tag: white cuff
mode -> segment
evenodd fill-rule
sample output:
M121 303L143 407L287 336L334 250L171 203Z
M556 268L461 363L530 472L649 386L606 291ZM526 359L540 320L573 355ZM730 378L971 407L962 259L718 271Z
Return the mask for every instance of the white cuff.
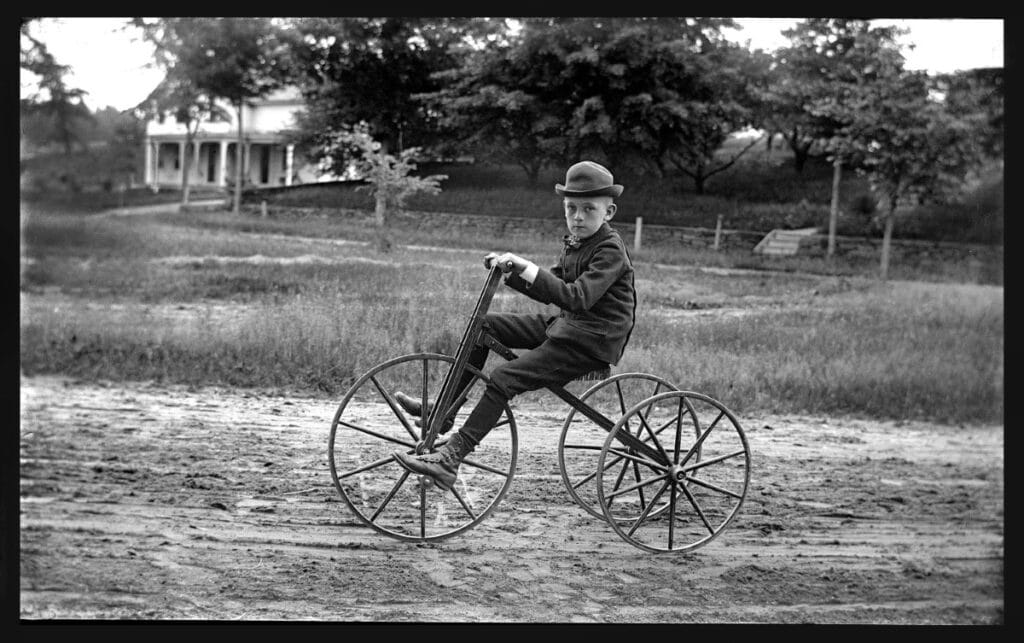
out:
M520 273L520 277L525 281L532 285L539 271L539 267L532 262L528 262L526 268Z

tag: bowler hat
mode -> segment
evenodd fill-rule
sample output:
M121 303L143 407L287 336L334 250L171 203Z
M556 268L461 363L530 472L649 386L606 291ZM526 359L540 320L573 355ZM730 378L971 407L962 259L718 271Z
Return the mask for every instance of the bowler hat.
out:
M617 197L623 192L623 185L613 184L613 176L611 172L601 165L591 161L583 161L573 165L567 170L565 184L556 184L555 191L558 195L566 197L608 196Z

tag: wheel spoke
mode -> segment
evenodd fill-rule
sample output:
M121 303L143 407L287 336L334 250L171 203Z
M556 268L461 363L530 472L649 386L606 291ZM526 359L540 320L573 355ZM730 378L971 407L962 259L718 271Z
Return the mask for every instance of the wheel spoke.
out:
M700 486L737 499L742 498L742 495L693 477L686 477L686 482L691 482Z
M420 537L423 538L426 534L426 509L427 505L426 498L426 484L421 475L419 482L420 514Z
M460 504L472 520L476 520L476 516L470 507L463 498L453 486L451 492L456 498Z
M672 483L670 491L670 498L668 516L668 549L673 550L675 527L675 518L677 499L676 485Z
M395 461L393 457L390 455L376 460L366 465L360 467L356 469L339 474L337 478L342 479L377 468Z
M671 483L671 480L666 479L663 485L657 492L648 506L633 523L630 529L627 533L628 536L632 536L639 527L643 524L661 496Z
M641 477L639 469L639 465L633 461L632 466L634 474L634 480L639 483L641 481ZM641 509L644 509L646 506L643 488L638 489L638 493Z
M412 438L414 440L418 440L419 437L402 413L395 402L390 393L385 390L375 377L371 376L370 380L385 400L397 418Z
M585 450L593 450L600 451L602 447L594 445L572 444L565 444L562 446L566 449Z
M720 411L719 415L716 418L701 434L694 444L689 450L685 457L679 462L680 466L684 466L694 454L699 452L701 446L721 418L725 415L725 411Z
M377 508L370 517L370 521L373 522L390 502L409 476L411 474L407 471L403 471L402 475L396 482Z
M625 414L627 407L625 402L624 395L622 390L620 381L616 380L615 384L617 396L620 404L620 413Z
M688 500L708 530L710 534L714 535L715 531L714 527L710 524L696 499L685 485L684 483L683 485L679 485Z
M648 418L654 407L654 404L650 404L640 416L645 420ZM662 381L656 381L656 385L651 397L657 396L657 395L660 390L662 385Z
M425 432L425 425L426 418L422 417L424 412L428 408L429 400L429 361L425 358L423 362L422 387L421 392L421 405L420 409L421 417L421 433Z
M435 422L443 423L455 410L460 408L465 402L476 380L467 385L465 389L461 392L454 402L445 411L444 415L439 417ZM496 424L492 428L492 429L507 423L507 419L506 421Z
M663 432L670 422L663 426L656 432L652 431L647 421L647 417L642 414L638 414L641 425L647 432L650 436L650 439L661 454L665 457L666 461L671 461L667 453L657 438L657 434ZM647 412L649 413L653 407L653 404L647 408Z
M666 476L660 475L646 481L642 481L629 487L618 489L610 493L605 495L606 498L611 499L621 495L649 485L661 480L666 479Z
M342 420L339 420L338 424L373 437L389 442L403 446L410 449L415 449L415 444L389 436L367 428L358 426Z
M473 460L463 459L462 464L493 473L505 477L509 477L511 473Z
M653 470L664 472L667 468L660 463L617 449L609 449L608 452L613 453L620 457L634 461L644 465ZM609 469L611 465L603 469L605 470Z
M684 472L688 473L692 471L736 457L745 455L746 451L742 450L738 450L738 451L719 456L683 467Z
M621 387L621 383L618 379L615 382L616 391L619 402L620 409L620 413L625 414L627 407L625 401L623 392ZM630 433L632 432L632 428L627 419L625 426L626 431Z
M621 484L626 472L628 469L630 462L624 460L622 468L621 468L612 489L618 490ZM616 496L614 493L609 496L609 507Z
M678 463L680 454L682 430L682 417L683 399L681 396L678 401L678 409L676 419L676 428L674 446L673 458L670 462Z
M573 488L578 488L590 481L597 475L598 471L597 469L573 485ZM603 468L602 471L607 471L616 465L616 464L624 459L621 455L619 455Z

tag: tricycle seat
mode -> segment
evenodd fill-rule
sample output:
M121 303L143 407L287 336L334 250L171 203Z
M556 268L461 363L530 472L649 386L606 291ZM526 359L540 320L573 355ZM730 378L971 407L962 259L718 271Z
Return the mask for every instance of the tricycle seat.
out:
M606 379L610 376L611 366L605 366L605 367L594 370L577 377L571 380L575 382L582 381L598 381Z

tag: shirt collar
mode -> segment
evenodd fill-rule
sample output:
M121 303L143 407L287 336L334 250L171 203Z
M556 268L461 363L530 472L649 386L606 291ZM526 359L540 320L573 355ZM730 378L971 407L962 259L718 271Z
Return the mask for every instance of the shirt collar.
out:
M611 229L606 220L593 235L585 239L580 239L575 235L568 234L563 236L563 244L565 249L577 249L584 245L588 244L604 237L611 233Z

